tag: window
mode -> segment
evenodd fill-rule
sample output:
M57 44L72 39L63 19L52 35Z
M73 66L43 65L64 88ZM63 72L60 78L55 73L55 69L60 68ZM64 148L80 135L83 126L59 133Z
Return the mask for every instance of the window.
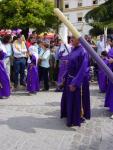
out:
M82 17L78 17L78 22L82 22Z
M81 13L79 13L77 14L78 22L82 22L83 20L83 14Z
M93 0L93 5L98 4L98 0Z
M82 5L82 0L79 0L78 5L80 8Z
M65 3L65 8L68 9L69 7L69 3Z

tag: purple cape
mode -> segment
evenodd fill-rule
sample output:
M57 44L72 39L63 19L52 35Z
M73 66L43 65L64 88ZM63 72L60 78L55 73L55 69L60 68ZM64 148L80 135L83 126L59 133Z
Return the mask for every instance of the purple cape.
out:
M6 71L4 65L3 60L5 56L5 53L2 51L0 51L0 97L4 97L2 96L9 97L10 95L10 82Z
M98 72L98 83L100 92L102 92L102 93L106 92L107 89L108 81L107 77L103 70L99 67ZM104 59L103 60L106 65L108 65L108 60Z
M60 59L59 69L58 78L58 84L61 84L63 80L63 77L67 70L68 59L68 55L66 56L62 56Z
M110 110L113 114L113 84L110 80L108 83L108 86L105 99L105 107L109 107ZM109 58L113 58L113 48L111 48L108 54ZM110 69L113 71L113 63L111 64L109 64Z
M39 82L38 69L36 65L36 59L34 55L32 55L31 60L31 62L28 66L27 82L27 91L30 91L28 92L33 93L39 91Z

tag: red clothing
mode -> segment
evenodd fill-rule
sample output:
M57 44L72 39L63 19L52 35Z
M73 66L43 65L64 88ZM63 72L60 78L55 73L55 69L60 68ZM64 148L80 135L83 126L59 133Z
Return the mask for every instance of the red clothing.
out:
M26 45L28 49L31 45L31 42L27 41L26 40Z

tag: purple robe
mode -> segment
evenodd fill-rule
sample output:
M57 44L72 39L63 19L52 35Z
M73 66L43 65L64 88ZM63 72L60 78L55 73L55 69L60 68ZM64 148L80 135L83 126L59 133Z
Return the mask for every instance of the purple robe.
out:
M59 69L58 78L58 84L61 84L63 80L63 77L67 70L68 59L68 55L66 56L62 56L60 59Z
M106 75L103 70L99 67L98 72L98 83L100 92L104 93L105 91L106 93L108 82L108 80ZM107 59L103 59L104 62L107 66L108 64L108 60Z
M90 119L90 104L89 99L90 101L89 94L89 84L88 79L86 74L88 65L88 59L87 55L85 51L82 47L83 46L79 46L75 48L74 48L70 54L69 56L69 60L67 70L67 72L64 77L65 79L65 84L63 93L61 101L61 118L66 117L67 117L67 126L73 126L71 125L80 126L81 122L81 109L83 106L84 112L84 114L87 119ZM73 85L76 87L76 91L72 92L70 91L69 86L69 85ZM86 85L88 87L85 89ZM84 97L87 95L87 98ZM88 89L88 91L85 90ZM82 91L81 89L82 86ZM88 110L87 108L88 106ZM87 80L86 79L87 77ZM87 82L87 85L86 83Z
M0 51L0 98L5 97L3 96L8 97L10 96L10 83L9 78L5 69L4 65L3 60L5 56L5 53L2 51Z
M90 119L91 115L91 113L90 108L91 110L90 105L90 91L89 87L90 73L90 66L89 65L91 64L88 63L86 71L83 79L82 88L82 101L83 113L83 117L86 119ZM89 57L88 58L89 60Z
M105 107L109 107L111 113L112 112L113 114L113 83L110 81L108 81L108 86L105 99ZM113 59L113 49L112 47L108 53L108 57ZM113 63L111 64L109 64L110 69L113 71Z
M31 62L28 66L27 82L27 91L31 92L29 93L34 93L39 91L39 78L38 71L36 63L36 58L33 54L31 57Z

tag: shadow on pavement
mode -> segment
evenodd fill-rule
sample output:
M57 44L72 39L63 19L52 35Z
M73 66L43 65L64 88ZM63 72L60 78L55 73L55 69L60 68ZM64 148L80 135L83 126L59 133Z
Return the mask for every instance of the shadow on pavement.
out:
M60 112L59 110L55 110L55 111L45 113L44 115L50 116L54 116L57 117L58 116L59 118Z
M106 110L106 109L102 107L103 108L93 108L92 111L92 117L97 117L95 118L100 117L98 118L103 117L101 118L106 117L110 117L110 112Z
M94 97L100 96L101 97L105 97L105 93L100 93L98 89L90 89L90 96L96 96Z
M65 126L65 122L64 119L60 120L62 119L52 117L44 118L38 118L30 116L20 116L22 117L17 117L9 118L8 120L4 121L0 120L0 126L2 125L6 125L10 128L14 130L17 130L22 131L28 133L36 133L36 130L34 129L39 128L43 129L58 130L71 131L75 131L75 129L69 128Z

